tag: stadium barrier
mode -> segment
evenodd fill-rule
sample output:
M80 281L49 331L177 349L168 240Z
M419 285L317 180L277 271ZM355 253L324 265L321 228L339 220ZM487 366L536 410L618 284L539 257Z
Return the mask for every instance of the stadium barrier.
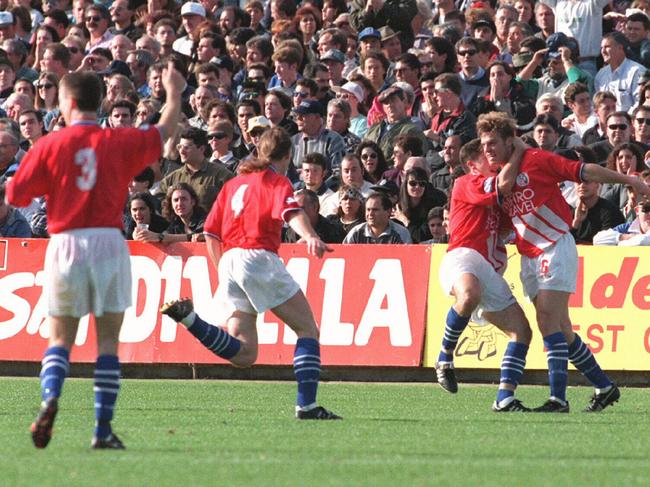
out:
M420 366L423 349L431 249L426 246L395 247L387 246L338 246L322 260L308 257L304 245L284 245L279 253L290 272L306 293L321 331L322 359L325 364L343 366ZM192 336L169 318L158 313L160 303L183 296L192 296L197 313L213 324L223 324L229 312L215 300L218 276L208 261L205 244L188 244L161 245L129 242L131 255L134 305L127 310L120 338L120 359L125 363L185 363L208 364L225 362L201 346ZM32 239L9 239L0 241L0 361L40 361L49 334L45 323L46 302L43 292L43 261L47 241ZM257 318L260 349L257 363L261 365L286 365L292 363L296 335L269 312ZM94 362L95 352L94 328L86 316L81 323L71 360L81 362Z
M308 257L303 245L284 245L279 252L290 272L306 293L321 329L323 363L332 366L432 367L437 355L446 313L452 300L442 294L438 281L438 268L446 246L392 246L376 245L334 246L334 251L321 260ZM134 306L127 311L121 337L121 361L134 364L168 363L219 364L225 362L207 351L177 325L157 312L160 303L182 296L192 296L198 313L215 324L222 324L229 311L215 301L216 278L203 244L176 244L167 246L129 242L132 257ZM624 371L650 371L650 255L645 248L579 247L580 262L577 291L570 300L570 311L575 327L605 369ZM44 255L47 241L32 239L0 239L0 360L39 362L46 345L48 331L45 325L45 297L42 292ZM493 327L471 324L461 338L456 354L457 367L472 369L497 369L508 338ZM260 349L258 365L287 365L291 363L295 335L269 312L258 318ZM535 323L534 309L523 297L519 280L519 259L510 247L510 260L506 278L529 318L534 334L527 369L546 369L546 359ZM94 330L86 316L81 323L72 360L79 362L94 362L95 346Z

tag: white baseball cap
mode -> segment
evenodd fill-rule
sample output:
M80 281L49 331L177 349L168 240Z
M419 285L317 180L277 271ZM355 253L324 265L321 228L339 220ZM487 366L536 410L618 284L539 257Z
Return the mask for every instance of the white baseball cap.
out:
M188 2L182 5L181 12L181 16L188 15L196 15L206 18L206 13L205 8L200 3L192 2Z
M0 27L4 27L6 26L13 25L14 21L13 13L5 11L0 11Z
M339 87L334 87L332 88L334 92L338 93L342 91L346 91L354 95L359 102L363 102L364 98L364 91L362 87L358 83L354 82L348 82L343 85Z

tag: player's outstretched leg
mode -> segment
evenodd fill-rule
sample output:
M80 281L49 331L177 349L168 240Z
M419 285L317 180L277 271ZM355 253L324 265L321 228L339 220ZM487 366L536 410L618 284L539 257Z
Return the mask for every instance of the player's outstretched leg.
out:
M51 346L46 350L42 363L42 367L40 375L42 402L40 411L31 427L32 440L36 448L45 448L51 440L54 422L58 411L58 399L60 396L64 380L68 373L69 369L69 353L66 348L59 346Z
M452 306L447 315L445 329L440 352L435 367L437 381L443 389L451 393L456 393L458 390L458 385L454 370L453 357L453 353L457 345L459 338L469 322L470 316L461 316Z
M189 332L193 335L208 349L218 356L227 360L232 359L239 351L241 347L240 341L219 327L213 326L203 320L194 312L192 300L188 298L184 298L166 303L160 309L161 313L186 326Z
M618 401L620 397L620 390L602 370L588 347L581 339L579 335L574 334L574 338L568 349L569 353L569 359L574 366L590 381L595 388L595 391L590 400L589 405L582 411L587 412L599 412Z
M120 387L120 364L117 355L100 355L97 358L94 376L95 413L96 419L95 428L91 446L94 449L125 449L124 445L112 431L111 423Z
M547 352L547 357L550 391L551 397L540 407L533 409L534 412L546 412L569 413L569 404L566 398L566 393L568 378L568 345L562 332L556 332L543 337L543 341Z

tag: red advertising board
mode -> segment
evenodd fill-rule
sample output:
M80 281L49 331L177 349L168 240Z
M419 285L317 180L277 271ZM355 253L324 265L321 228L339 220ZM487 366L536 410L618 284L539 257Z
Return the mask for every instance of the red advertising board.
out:
M309 257L303 245L286 245L281 248L280 255L290 272L306 293L321 331L323 365L416 366L421 364L430 262L429 246L340 245L321 260ZM134 305L127 310L120 338L120 357L122 361L134 363L218 363L225 362L204 349L182 326L157 313L161 303L182 296L192 296L197 313L213 324L223 324L229 311L214 297L217 285L216 274L209 261L203 244L178 244L167 246L129 242L133 276ZM43 260L47 241L8 239L0 242L0 360L39 361L47 344L46 301L43 292ZM268 311L257 319L260 348L257 364L291 364L296 335ZM81 322L72 361L93 362L96 348L94 326L86 316Z

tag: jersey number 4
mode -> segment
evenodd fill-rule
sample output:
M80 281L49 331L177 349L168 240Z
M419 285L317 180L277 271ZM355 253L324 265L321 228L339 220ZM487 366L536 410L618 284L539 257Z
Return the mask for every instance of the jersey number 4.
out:
M234 218L237 218L241 213L244 207L244 196L246 191L248 187L248 184L242 184L233 195L231 201L231 208L234 214Z
M95 186L97 174L96 161L96 154L92 148L85 148L78 151L75 155L75 164L81 167L81 175L76 178L76 184L79 190L86 192L91 190Z

